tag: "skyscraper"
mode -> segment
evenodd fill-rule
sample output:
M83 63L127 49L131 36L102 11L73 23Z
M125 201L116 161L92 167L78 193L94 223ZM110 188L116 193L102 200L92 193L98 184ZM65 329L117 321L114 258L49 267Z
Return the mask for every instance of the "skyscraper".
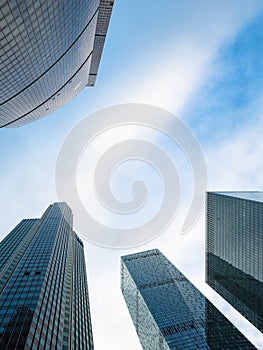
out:
M263 192L209 192L207 195L207 216L206 271L206 280L208 284L262 332L263 332L263 224Z
M51 113L74 97L86 86L94 86L110 18L114 0L23 0L2 0L0 4L0 54L1 58L0 67L1 84L0 89L0 127L17 127L38 119Z
M254 349L256 348L209 302L187 279L175 266L156 249L121 257L121 287L128 308L142 346L143 350L166 350L171 349L176 350L213 349Z
M20 222L0 244L0 350L43 349L75 349L88 350L93 349L93 343L84 255L83 244L76 234L72 230L72 213L69 207L64 203L55 203L49 207L40 219L27 219Z

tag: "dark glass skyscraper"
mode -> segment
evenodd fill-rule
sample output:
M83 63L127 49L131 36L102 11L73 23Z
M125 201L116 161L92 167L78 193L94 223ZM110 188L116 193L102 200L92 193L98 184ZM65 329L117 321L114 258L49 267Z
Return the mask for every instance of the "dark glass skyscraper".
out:
M212 192L207 194L207 229L206 260L206 280L208 284L262 332L263 332L263 192Z
M47 115L66 103L82 90L86 85L90 86L94 85L103 48L114 0L20 0L1 0L0 5L0 74L1 78L0 91L0 127L15 127L23 125Z
M220 349L234 349L254 349L256 348L204 297L171 262L161 254L159 250L152 250L121 257L121 287L128 308L142 346L144 350L169 350Z
M0 350L43 349L71 349L88 350L93 349L93 343L84 255L83 244L76 234L72 230L72 213L69 207L64 203L55 203L48 208L41 219L22 220L0 244Z

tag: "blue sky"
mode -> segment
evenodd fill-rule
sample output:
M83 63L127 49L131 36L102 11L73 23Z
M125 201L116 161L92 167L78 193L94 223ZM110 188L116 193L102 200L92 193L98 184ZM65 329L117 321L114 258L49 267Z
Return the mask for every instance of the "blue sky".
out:
M1 193L0 204L1 214L0 235L4 236L23 218L40 216L49 203L56 201L55 176L56 161L63 141L76 123L101 108L120 103L147 103L163 108L178 116L188 124L201 144L207 165L209 190L253 189L261 191L263 170L262 161L263 148L262 143L263 114L262 97L263 65L261 55L263 44L263 3L259 0L206 1L202 0L175 1L171 0L153 1L129 0L121 1L115 0L111 21L95 87L85 89L69 103L48 117L18 129L1 129L0 143L1 155L0 189ZM134 137L147 137L160 144L179 167L183 190L182 207L174 223L157 239L141 247L119 251L102 248L86 242L86 254L95 345L97 350L112 349L141 349L137 337L119 289L119 259L121 255L157 247L178 267L236 323L259 348L263 349L263 338L232 309L204 285L204 214L188 235L181 236L178 228L183 222L192 188L185 188L191 179L191 174L183 160L180 152L161 136L148 135L144 129L141 133L136 131ZM115 186L118 193L125 194L127 189L124 174ZM114 139L97 145L99 152L110 143L114 143ZM153 207L158 208L159 203L150 203ZM139 166L136 175L141 175Z
M210 138L206 129L213 128L217 130L216 137L231 137L232 132L247 122L251 123L253 118L255 120L262 107L261 99L262 95L262 86L263 76L261 73L263 66L259 53L263 48L262 15L260 12L252 22L243 27L231 43L222 46L218 52L212 63L214 68L212 79L209 79L184 108L183 115L187 116L192 121L199 123L203 122L205 116L206 128L201 132L200 138L203 132L207 142L214 142L215 133L211 133Z

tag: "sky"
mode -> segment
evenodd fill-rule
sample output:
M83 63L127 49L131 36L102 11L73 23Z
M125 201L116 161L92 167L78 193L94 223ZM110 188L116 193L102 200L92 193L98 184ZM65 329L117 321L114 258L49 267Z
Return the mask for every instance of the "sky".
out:
M262 141L263 115L263 62L261 56L263 45L263 4L261 0L237 0L227 1L189 0L183 1L115 0L112 16L95 87L85 89L69 103L49 116L21 128L0 130L0 194L0 209L2 213L0 223L0 237L4 237L22 218L40 217L48 205L58 200L55 182L57 160L64 141L78 123L99 110L116 104L133 103L144 103L164 109L186 123L200 144L206 162L207 172L207 190L214 191L239 190L262 190L263 167L262 163L263 145ZM120 290L120 256L157 247L256 345L258 349L263 349L263 336L220 297L204 284L205 228L204 210L190 232L182 236L181 230L194 189L191 169L180 147L169 140L164 132L158 133L150 128L126 125L106 132L94 141L90 150L85 149L76 170L79 195L87 207L95 207L96 196L90 197L91 172L100 156L117 141L141 139L150 141L165 151L177 169L181 188L181 205L173 222L158 237L147 243L133 248L113 249L102 247L85 240L85 248L95 350L134 350L141 349L138 339ZM115 169L110 184L112 191L119 200L131 201L131 184L135 179L145 180L149 189L147 209L124 222L111 213L103 215L99 207L93 214L110 226L126 225L133 227L151 218L161 205L163 190L159 174L146 164L135 159ZM172 126L163 122L163 130L168 130Z

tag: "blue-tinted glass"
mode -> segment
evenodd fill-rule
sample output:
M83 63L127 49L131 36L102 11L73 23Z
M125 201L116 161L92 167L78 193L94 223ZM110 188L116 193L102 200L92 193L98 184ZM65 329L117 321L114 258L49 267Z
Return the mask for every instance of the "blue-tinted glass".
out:
M262 302L263 290L263 192L212 192L207 194L207 230L206 261L207 265L206 274L206 282L261 331L263 331L263 302Z
M146 350L161 349L166 350L170 349L175 350L214 349L228 350L245 349L256 349L186 278L179 270L175 267L157 250L150 251L134 254L122 257L121 264L121 284L124 297L142 346Z
M93 345L89 307L84 255L82 242L72 230L72 214L70 208L64 203L56 203L47 209L41 219L37 219L29 222L25 221L19 224L2 243L8 249L14 242L15 254L9 254L6 258L4 249L0 259L0 263L4 261L3 267L0 273L0 281L7 276L6 283L0 284L0 350L30 349L32 347L39 349L47 348L56 349L93 349ZM74 339L85 338L89 342L87 347L78 346L74 345ZM6 265L14 267L6 274ZM71 327L65 327L66 318ZM78 327L85 321L85 327ZM77 293L81 287L81 295Z
M113 4L113 0L59 0L41 1L29 0L25 1L9 0L2 0L0 4L0 25L2 34L0 38L1 55L0 68L1 81L0 92L0 127L9 126L20 126L49 114L67 102L81 91L87 85L92 86L95 82Z

